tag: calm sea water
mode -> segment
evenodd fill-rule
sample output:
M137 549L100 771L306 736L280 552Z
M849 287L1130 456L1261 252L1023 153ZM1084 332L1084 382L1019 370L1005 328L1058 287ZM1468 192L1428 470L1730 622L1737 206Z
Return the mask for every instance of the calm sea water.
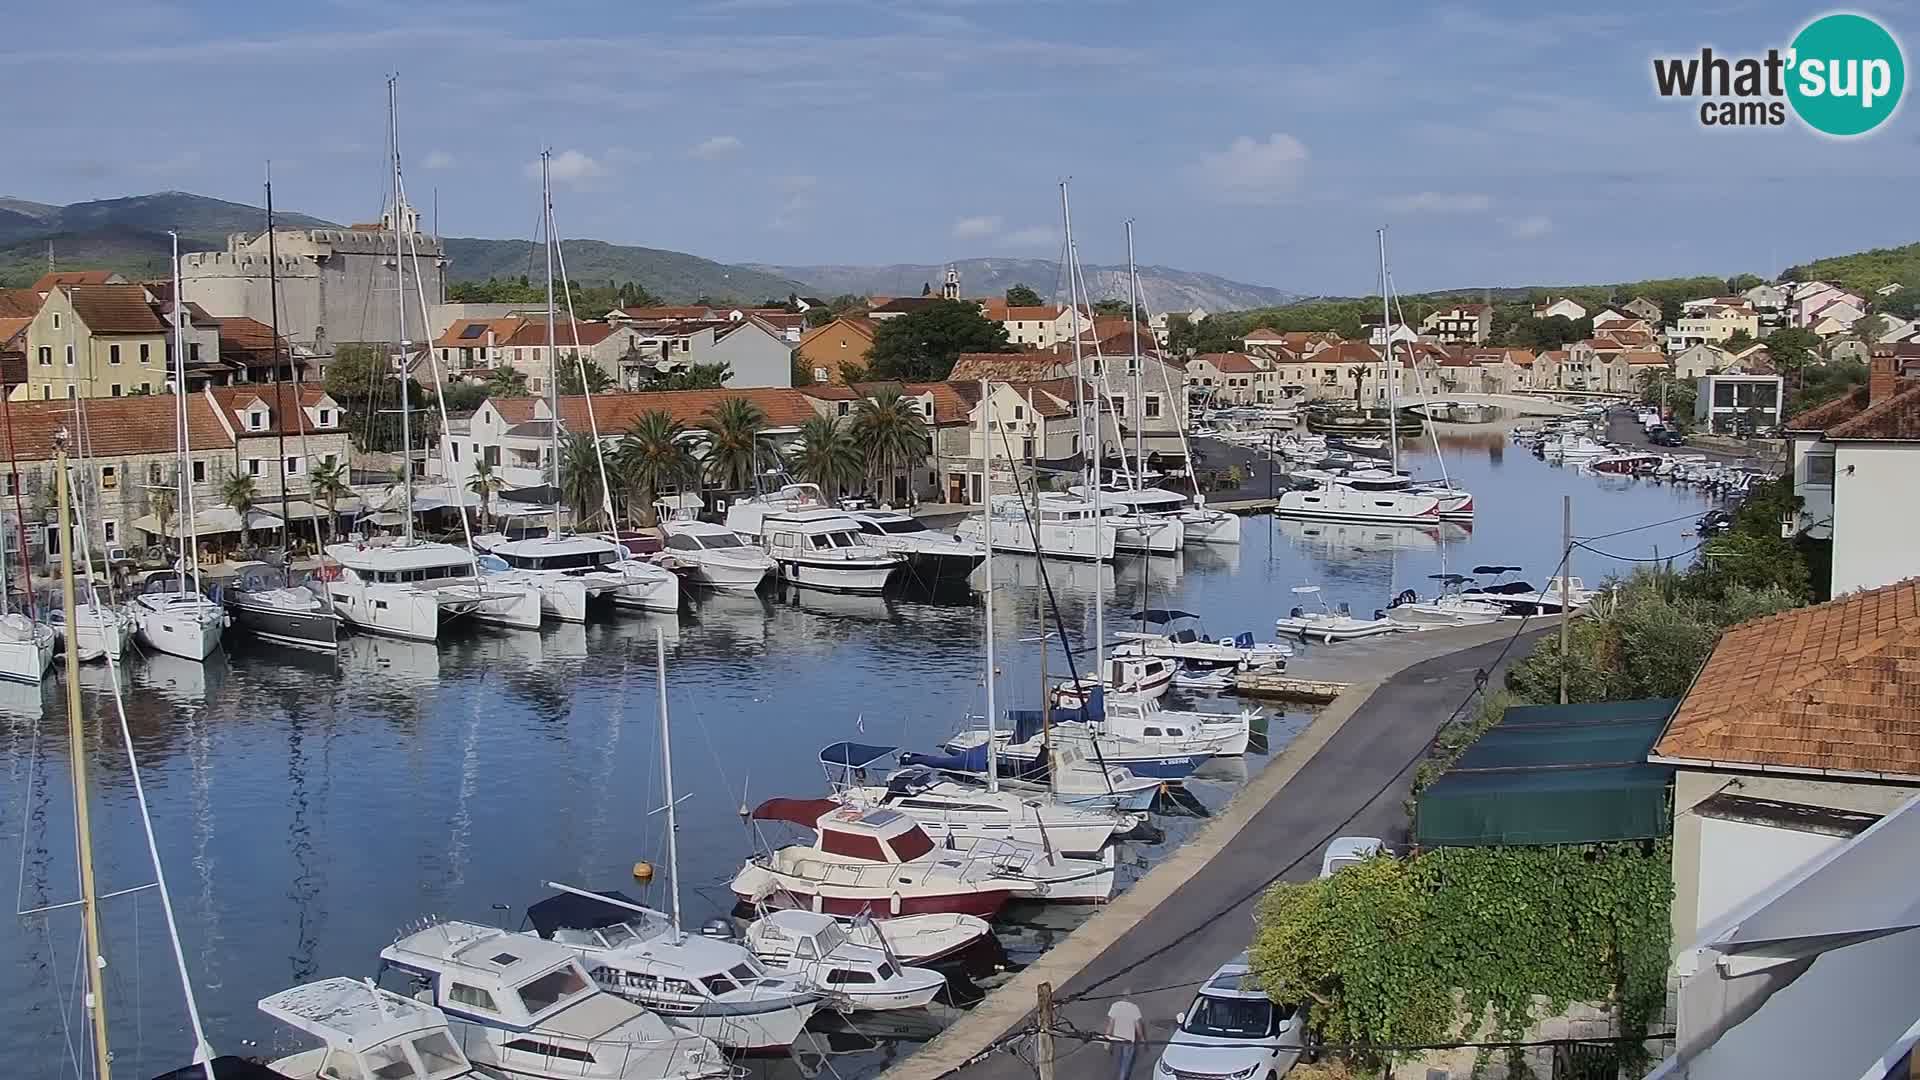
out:
M198 998L216 1050L258 1054L285 1046L253 1002L298 980L373 973L378 950L411 922L432 913L514 925L548 879L594 888L622 887L666 907L665 885L636 886L629 873L639 858L665 863L654 639L665 633L685 909L694 924L732 906L725 884L753 844L737 810L767 797L822 792L817 750L838 738L928 748L984 708L981 605L792 593L754 597L696 596L680 618L624 616L532 634L482 631L430 646L353 636L336 660L229 639L229 651L202 666L158 656L129 664L121 686ZM1524 565L1537 583L1559 559L1561 494L1575 496L1575 534L1594 535L1698 512L1706 500L1690 489L1597 479L1543 464L1490 430L1445 441L1446 469L1476 493L1477 522L1434 532L1248 519L1240 547L1191 547L1179 559L1129 559L1109 568L1047 565L1071 636L1088 641L1096 579L1109 595L1109 629L1143 603L1199 611L1214 635L1249 629L1266 639L1303 582L1365 614L1429 575L1491 561ZM62 678L41 690L0 684L0 741L5 751L0 850L23 910L77 896ZM72 909L0 921L0 1051L36 1076L76 1075L71 1054L86 1054L76 1002L78 917ZM122 1076L150 1075L186 1062L192 1049L155 892L147 889L103 904L115 1063ZM104 667L82 671L101 891L132 888L152 880ZM1038 569L1030 559L997 558L998 706L1034 707L1039 700ZM1129 865L1150 864L1221 806L1270 754L1212 765L1186 815L1156 818L1166 840L1128 846ZM1001 935L1013 966L1032 956L1085 912L1035 908L1015 912ZM1608 554L1637 558L1692 548L1686 523L1674 523L1597 543ZM834 1063L842 1076L869 1073L911 1044L852 1054ZM1625 565L1580 552L1573 571L1594 582ZM1305 723L1291 714L1272 721L1274 749ZM1423 476L1439 474L1431 452L1408 459ZM1062 675L1067 661L1055 639L1049 669Z

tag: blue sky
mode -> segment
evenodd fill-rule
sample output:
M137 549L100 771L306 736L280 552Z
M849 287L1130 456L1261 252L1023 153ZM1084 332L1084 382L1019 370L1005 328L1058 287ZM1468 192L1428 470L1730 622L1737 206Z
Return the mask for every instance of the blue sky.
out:
M526 238L537 218L537 185L527 168L543 145L556 150L561 233L686 251L726 261L797 263L925 262L984 256L1056 257L1059 250L1057 181L1073 176L1075 235L1087 262L1123 258L1122 219L1136 217L1140 259L1311 293L1362 293L1374 287L1372 229L1389 223L1399 288L1604 281L1688 273L1770 272L1799 259L1919 239L1920 111L1911 103L1869 138L1832 142L1798 127L1704 130L1694 106L1653 95L1651 56L1780 47L1820 8L1733 0L1639 5L1627 0L1554 14L1535 2L1414 5L952 0L936 5L858 0L747 0L670 4L316 0L304 3L105 1L31 6L10 18L9 71L39 91L19 93L0 190L53 203L175 189L257 203L261 159L274 158L278 203L340 221L369 219L381 205L384 73L398 71L409 190L422 205L436 189L444 234ZM1863 7L1908 42L1920 41L1920 10L1909 0Z

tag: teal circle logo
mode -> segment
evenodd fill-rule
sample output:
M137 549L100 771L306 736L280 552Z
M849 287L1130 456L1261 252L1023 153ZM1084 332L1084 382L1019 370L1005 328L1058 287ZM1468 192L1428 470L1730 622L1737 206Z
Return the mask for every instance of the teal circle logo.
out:
M1829 136L1848 137L1869 133L1895 112L1904 91L1904 59L1898 41L1876 21L1854 13L1826 14L1804 27L1791 44L1787 95L1797 115L1812 128Z

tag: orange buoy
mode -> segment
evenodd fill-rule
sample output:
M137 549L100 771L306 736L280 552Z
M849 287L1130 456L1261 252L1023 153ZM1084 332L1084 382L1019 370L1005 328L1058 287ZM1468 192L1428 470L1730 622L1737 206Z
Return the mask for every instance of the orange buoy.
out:
M642 881L648 881L652 878L654 870L651 864L645 861L637 861L632 868L632 876L636 879Z

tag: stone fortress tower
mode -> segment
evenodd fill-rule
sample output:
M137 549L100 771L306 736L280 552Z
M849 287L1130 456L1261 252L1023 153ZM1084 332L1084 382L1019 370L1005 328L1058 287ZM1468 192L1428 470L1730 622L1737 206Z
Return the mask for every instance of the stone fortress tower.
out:
M378 223L344 228L274 229L280 292L280 327L289 340L327 356L340 344L412 341L417 347L431 336L421 324L420 294L429 306L441 303L448 260L438 237L419 232L419 213L403 201L396 212L390 204ZM183 254L181 270L184 296L218 318L246 316L267 324L271 315L269 243L265 232L229 234L226 251ZM401 333L395 308L395 219L403 231L401 269L404 275L405 325ZM416 250L420 290L416 291Z

